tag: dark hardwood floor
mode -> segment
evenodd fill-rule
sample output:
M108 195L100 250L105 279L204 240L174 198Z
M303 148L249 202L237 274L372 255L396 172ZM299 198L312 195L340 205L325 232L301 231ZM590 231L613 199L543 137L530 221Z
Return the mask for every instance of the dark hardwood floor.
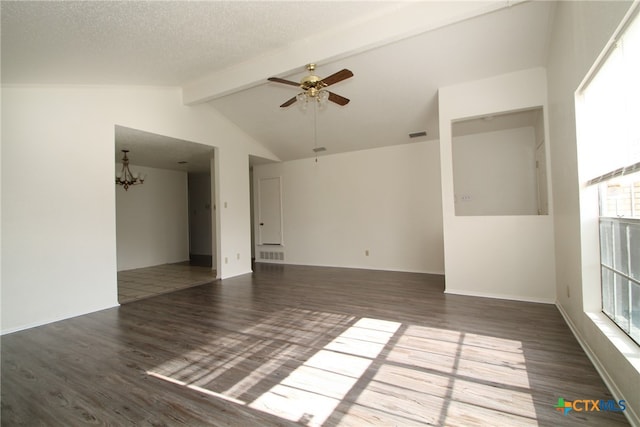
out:
M607 426L628 425L623 414L615 412L569 412L566 416L554 408L559 399L613 399L554 306L443 294L443 277L423 274L258 264L254 274L203 285L131 303L111 309L3 336L1 342L1 426L151 425L156 426L242 426L295 425L337 426L388 425L507 426L530 425L559 426Z
M166 264L117 272L118 288L118 303L124 304L158 295L164 294L214 281L216 277L216 271L211 269L211 266L197 260L177 263Z

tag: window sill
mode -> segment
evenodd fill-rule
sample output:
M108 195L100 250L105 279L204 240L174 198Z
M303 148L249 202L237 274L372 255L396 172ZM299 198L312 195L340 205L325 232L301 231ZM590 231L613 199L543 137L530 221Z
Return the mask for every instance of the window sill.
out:
M587 312L586 314L594 324L613 345L629 362L640 375L640 347L619 328L614 322L601 312Z

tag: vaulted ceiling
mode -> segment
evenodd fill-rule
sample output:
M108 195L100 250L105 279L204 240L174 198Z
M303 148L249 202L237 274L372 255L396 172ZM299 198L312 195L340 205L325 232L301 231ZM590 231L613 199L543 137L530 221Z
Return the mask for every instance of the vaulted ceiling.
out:
M1 1L2 84L93 84L182 86L185 104L209 103L284 161L314 156L313 146L325 146L327 154L408 143L409 133L426 130L428 135L417 140L438 139L437 91L439 87L533 67L545 66L554 7L553 1L400 2L310 1L111 2L68 1L64 2ZM316 74L324 77L347 67L355 76L332 86L333 91L352 100L345 107L330 103L325 109L301 108L298 102L284 109L278 106L297 93L296 88L266 81L271 75L297 81L306 74L305 63L317 62ZM134 145L136 132L126 132Z

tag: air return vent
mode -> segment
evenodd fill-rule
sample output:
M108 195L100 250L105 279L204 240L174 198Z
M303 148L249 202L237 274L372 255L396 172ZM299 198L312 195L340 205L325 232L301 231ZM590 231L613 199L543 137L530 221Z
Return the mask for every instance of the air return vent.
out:
M282 252L270 251L260 251L260 259L265 260L271 260L284 261L284 253Z
M427 132L425 131L419 131L417 132L409 133L409 137L412 138L414 138L423 137L427 135Z

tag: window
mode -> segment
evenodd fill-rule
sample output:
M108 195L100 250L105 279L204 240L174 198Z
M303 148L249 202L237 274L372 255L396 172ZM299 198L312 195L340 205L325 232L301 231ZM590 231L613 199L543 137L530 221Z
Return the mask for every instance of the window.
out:
M640 343L640 171L630 175L612 179L600 184L600 248L602 295L602 311L608 316L637 343Z
M605 55L598 61L593 72L577 94L578 134L580 142L580 176L586 183L586 189L596 187L599 198L599 215L595 199L593 218L598 218L599 236L601 311L637 343L640 344L640 127L637 122L640 114L640 22L636 9L635 16L627 20L626 25L620 29ZM583 194L592 194L584 190Z

